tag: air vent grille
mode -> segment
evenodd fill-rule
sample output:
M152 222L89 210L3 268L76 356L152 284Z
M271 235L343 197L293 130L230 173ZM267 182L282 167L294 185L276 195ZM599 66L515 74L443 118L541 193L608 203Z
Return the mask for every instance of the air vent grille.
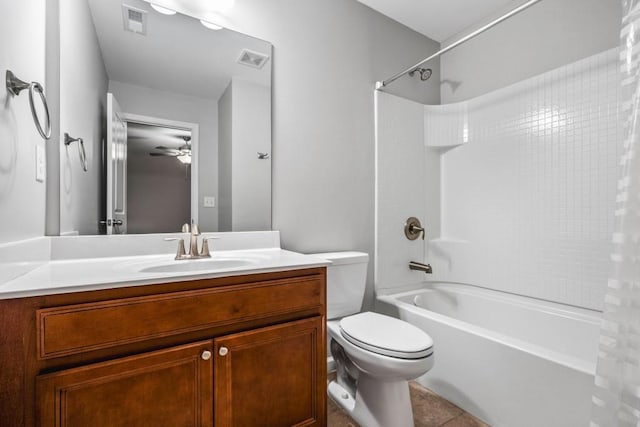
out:
M146 35L147 29L147 12L143 10L135 8L123 3L122 8L123 26L125 30L133 32L142 35Z
M241 52L237 62L241 64L255 68L261 69L264 65L269 59L269 56L264 54L246 49L243 49Z
M143 23L143 16L142 12L138 11L139 10L128 9L128 17L130 21L133 21L138 23L141 24Z

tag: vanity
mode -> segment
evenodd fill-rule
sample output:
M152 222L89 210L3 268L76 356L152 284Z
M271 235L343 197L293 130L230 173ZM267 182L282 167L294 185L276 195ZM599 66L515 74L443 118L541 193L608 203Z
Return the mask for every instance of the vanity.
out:
M36 263L34 268L0 285L0 421L6 426L111 426L115 425L192 426L326 426L326 305L326 262L274 247L213 252L211 260L175 261L172 254L153 254L117 257L95 256L89 247L105 252L104 243L154 239L154 235L59 238L40 238L51 242L53 252L76 239L86 239L83 249L90 258L56 259Z

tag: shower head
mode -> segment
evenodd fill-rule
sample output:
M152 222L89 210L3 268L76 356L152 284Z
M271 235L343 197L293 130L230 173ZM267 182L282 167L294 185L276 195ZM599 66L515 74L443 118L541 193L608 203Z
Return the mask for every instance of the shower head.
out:
M410 74L408 75L413 77L413 76L416 72L420 74L419 75L421 81L425 81L429 79L431 77L432 73L432 69L430 68L417 68L407 73Z

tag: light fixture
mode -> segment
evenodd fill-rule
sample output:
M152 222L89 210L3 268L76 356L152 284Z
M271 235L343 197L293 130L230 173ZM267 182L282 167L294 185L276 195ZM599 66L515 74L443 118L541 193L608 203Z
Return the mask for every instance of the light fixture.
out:
M234 6L235 0L151 0L142 0L147 3L149 3L157 12L172 15L178 12L185 13L192 16L207 16L207 14L211 14L226 13ZM161 6L157 4L157 3L163 4Z
M216 0L210 3L210 7L214 10L218 12L225 12L231 9L234 5L234 0Z
M177 156L176 157L181 163L186 164L191 164L192 156L189 154L186 154Z
M160 6L153 3L150 3L150 5L153 9L162 14L167 15L175 15L176 13L176 11L175 10Z
M205 27L212 30L219 30L223 29L223 27L219 25L204 20L200 20L201 24Z

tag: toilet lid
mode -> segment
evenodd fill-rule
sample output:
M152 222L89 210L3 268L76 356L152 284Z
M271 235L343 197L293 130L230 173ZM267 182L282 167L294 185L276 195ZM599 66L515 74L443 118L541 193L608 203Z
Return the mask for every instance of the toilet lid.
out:
M408 359L419 359L432 355L433 339L419 328L404 321L376 313L370 312L365 312L343 318L340 322L341 335L349 342L357 346L376 353L392 357Z

